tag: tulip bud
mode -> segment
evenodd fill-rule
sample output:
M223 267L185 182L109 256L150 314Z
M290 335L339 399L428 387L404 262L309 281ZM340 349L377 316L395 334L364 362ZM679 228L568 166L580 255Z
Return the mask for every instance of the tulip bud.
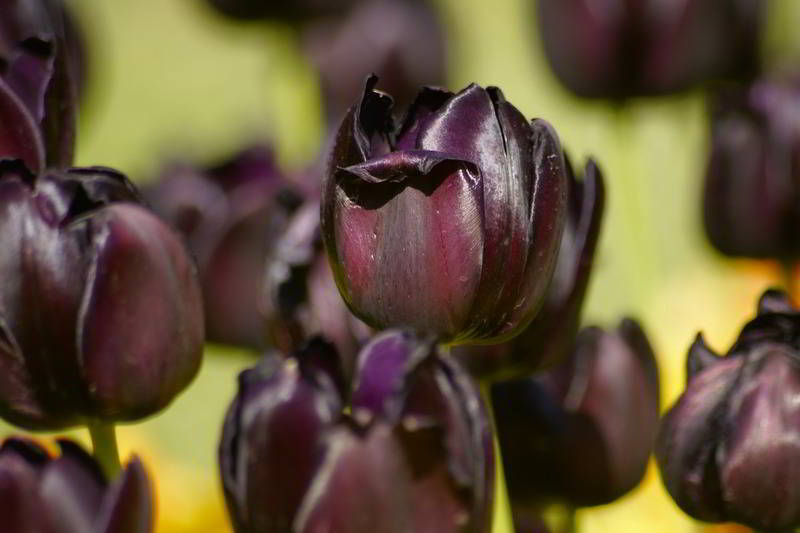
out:
M800 209L795 199L800 193L800 117L788 111L800 104L800 77L794 79L762 80L743 90L720 93L715 100L712 124L712 147L707 170L704 203L705 228L713 245L724 254L734 256L789 259L800 256L800 243L796 230L800 221Z
M264 282L266 259L275 241L285 230L290 215L302 201L278 168L271 150L263 146L252 146L218 166L199 170L187 165L178 165L165 169L160 179L145 192L154 210L185 236L189 248L198 260L205 306L207 338L212 341L257 348L264 347L266 332L264 322Z
M284 353L291 353L298 350L313 336L321 335L334 344L341 360L344 373L348 380L353 377L357 352L370 335L369 327L352 315L339 294L330 265L324 252L320 233L319 210L319 200L310 200L294 213L285 232L276 242L267 260L267 282L266 315L271 344Z
M578 331L582 306L588 283L599 236L604 205L605 192L602 175L592 159L587 164L582 181L577 181L568 160L565 168L568 175L568 202L566 224L562 236L553 279L548 289L544 304L538 315L521 333L505 343L488 346L463 345L454 347L453 354L464 363L472 375L497 379L507 379L551 367L565 358L573 345Z
M557 77L569 90L582 97L620 100L631 97L667 94L686 90L697 84L718 78L749 79L760 70L759 42L762 31L766 3L762 0L687 0L679 2L662 2L658 0L538 0L539 27L546 56Z
M363 88L361 81L371 72L375 72L381 80L381 89L394 96L402 109L406 109L416 95L421 85L443 85L445 70L445 36L437 15L430 3L422 0L373 0L360 3L344 20L325 19L312 25L305 33L306 49L319 74L329 119L334 125L339 122L353 102L358 99Z
M119 421L140 419L161 410L192 380L201 363L203 334L201 301L195 270L178 236L139 203L138 192L123 175L106 168L76 168L33 176L19 161L0 161L0 232L4 239L0 259L0 276L4 280L0 298L0 415L18 426L35 429L57 429L93 421Z
M432 531L441 532L490 531L493 472L492 451L488 422L477 391L467 375L448 357L437 354L434 343L401 331L388 331L374 338L361 352L350 403L346 403L334 347L318 338L288 360L270 356L240 376L240 390L226 417L219 453L224 491L236 533L247 533L335 531L341 533Z
M719 356L707 347L699 334L688 355L688 384L684 392L662 421L656 448L656 455L664 484L681 509L694 518L711 522L734 521L759 530L790 530L800 527L800 494L796 481L800 473L800 421L797 399L800 389L797 340L800 333L800 313L792 307L785 293L771 289L763 295L759 304L758 315L744 326L737 340L725 356Z
M373 89L378 79L370 77L361 102L351 109L338 132L323 190L321 223L325 245L338 287L353 313L375 329L403 326L430 333L447 342L499 342L513 336L530 321L541 305L552 276L565 219L567 179L560 145L552 128L543 120L526 121L497 88L484 89L473 84L455 95L439 89L422 88L398 133L392 128L391 98Z
M82 38L77 26L60 0L5 0L0 8L0 158L21 158L35 173L49 166L65 167L71 165L74 149L78 92L84 83L85 61Z
M210 5L223 15L240 20L250 20L269 19L291 21L301 21L344 13L352 6L362 0L293 0L289 1L283 0L207 0Z
M52 457L42 448L31 441L13 438L5 440L0 448L0 521L4 531L34 533L149 533L153 531L153 505L148 478L140 459L133 457L116 480L109 482L94 459L75 443L64 439L58 441L61 452L60 457Z
M492 400L510 500L515 514L534 514L542 505L552 502L566 503L572 506L588 506L609 503L633 489L644 475L657 430L659 411L659 383L655 356L644 333L636 322L626 318L616 331L609 332L593 327L583 329L578 336L571 355L564 363L547 373L521 380L496 384L492 389Z

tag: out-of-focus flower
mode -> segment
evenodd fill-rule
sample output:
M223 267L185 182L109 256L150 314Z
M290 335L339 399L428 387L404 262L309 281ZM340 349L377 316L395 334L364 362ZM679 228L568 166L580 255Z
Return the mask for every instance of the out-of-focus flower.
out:
M759 45L766 4L763 0L686 0L678 1L642 0L538 0L539 27L546 55L556 75L565 86L579 96L620 100L631 97L667 94L685 90L699 83L718 78L748 79L759 71Z
M719 93L713 105L712 122L712 147L707 170L704 203L705 228L713 245L724 254L735 256L788 259L800 256L800 238L796 229L800 226L800 110L800 75L793 78L761 80L746 88Z
M800 336L800 314L792 306L784 293L770 289L760 299L757 316L745 325L736 342L723 358L710 350L699 335L689 351L687 367L688 383L685 391L663 419L656 447L656 455L663 480L669 493L686 513L697 519L712 522L733 521L760 530L791 530L800 526L800 493L796 481L800 473L800 419L797 399L800 392L800 375L798 343Z
M372 71L381 79L380 88L393 96L404 110L412 102L421 85L442 85L445 77L445 35L433 6L422 0L374 0L361 3L343 20L326 19L311 26L305 33L306 48L319 74L328 115L331 122L337 123L360 94L363 88L362 81Z
M0 415L15 424L26 428L53 429L82 424L90 420L116 421L140 419L161 410L191 381L200 366L203 344L202 302L195 270L179 236L140 204L138 192L124 176L110 169L96 167L49 171L34 177L19 160L0 161L0 234L4 235L0 258L0 276L4 280L0 295Z
M399 131L393 128L390 97L373 89L378 79L369 77L361 101L351 109L338 132L322 192L322 235L339 289L351 310L372 327L408 326L435 335L447 342L499 342L511 337L528 324L542 304L552 275L566 215L567 176L560 144L553 129L543 120L526 121L496 87L485 89L473 84L457 94L434 88L422 88Z
M77 102L79 91L84 83L85 65L83 42L77 26L60 0L7 0L0 7L0 157L21 158L33 172L39 172L46 166L66 167L72 163L75 140Z
M229 17L242 20L262 20L307 21L315 18L341 14L347 11L362 0L227 0L207 0L217 11Z
M655 439L659 416L659 382L655 356L643 331L634 320L624 319L616 331L609 332L593 327L583 329L578 336L570 358L548 373L494 385L491 394L509 496L515 513L534 514L546 503L559 502L575 506L587 506L609 503L634 488L643 477Z
M43 448L31 441L14 438L5 440L0 448L0 521L4 531L26 533L149 533L153 531L153 504L149 481L142 463L134 456L116 480L109 482L94 459L75 443L67 440L58 440L61 456L52 457Z
M507 342L490 346L461 345L453 348L453 354L463 362L473 375L498 379L529 373L550 367L563 360L572 347L578 331L582 306L592 268L595 250L598 242L605 199L605 192L602 175L592 159L587 163L582 181L576 180L568 160L566 166L569 175L567 222L563 233L554 275L543 306L536 318L518 335Z
M198 261L204 298L207 338L212 341L258 348L263 348L266 335L264 320L264 285L266 259L274 243L285 230L291 214L302 202L300 195L278 168L271 150L263 146L252 146L220 165L203 170L187 165L175 165L163 171L161 178L144 192L154 210L184 235L188 245Z
M241 375L239 392L227 415L219 451L223 485L235 532L245 533L337 531L341 533L490 531L493 473L492 446L487 418L478 393L468 376L449 357L438 354L434 343L401 331L388 331L374 338L361 352L350 403L345 404L344 387L333 346L318 339L289 359L271 357Z
M346 306L338 290L322 244L319 217L320 208L318 200L310 200L295 212L285 232L275 243L267 261L267 307L266 316L271 344L283 353L292 353L298 350L312 337L319 334L335 345L346 377L351 378L355 370L356 356L361 346L371 335L369 327L354 316Z

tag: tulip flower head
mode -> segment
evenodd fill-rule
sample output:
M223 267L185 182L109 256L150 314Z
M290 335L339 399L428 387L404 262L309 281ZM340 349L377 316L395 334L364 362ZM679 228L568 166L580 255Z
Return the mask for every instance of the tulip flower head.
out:
M264 145L253 145L220 164L202 170L186 164L174 164L164 169L159 180L144 191L153 209L184 236L188 246L198 261L205 309L207 338L211 341L259 349L264 347L266 337L264 291L264 281L267 258L275 243L286 229L290 216L303 201L297 189L279 169L272 150Z
M761 298L757 316L744 326L737 340L725 356L719 356L707 347L699 334L689 351L687 365L687 388L662 420L655 453L666 489L681 509L696 519L712 522L733 521L759 530L782 531L800 527L800 492L796 481L800 472L800 421L797 398L800 393L800 370L798 366L800 329L800 315L783 292L769 289Z
M496 89L471 85L457 94L434 88L423 88L398 131L393 126L391 97L374 90L377 78L369 77L361 101L350 110L337 133L323 189L321 215L323 238L339 289L353 313L375 329L403 326L434 335L447 342L499 342L513 336L533 318L543 301L552 276L566 216L567 176L560 144L552 128L544 120L527 121Z
M259 533L335 531L339 533L403 533L411 531L462 532L489 532L491 524L491 505L494 467L488 421L478 393L468 376L448 357L438 354L433 342L402 331L387 331L374 338L361 352L349 403L333 346L317 338L291 358L267 357L259 366L240 375L240 390L226 417L219 453L223 487L236 533Z
M55 429L80 425L92 420L109 422L141 419L162 409L192 380L200 366L203 343L202 303L195 269L179 236L141 205L138 191L122 174L99 166L31 174L20 160L0 160L0 232L4 242L0 256L0 275L4 281L0 295L0 416L19 426L35 429Z
M140 460L135 457L127 464L117 479L108 481L99 466L79 445L67 440L58 440L61 456L54 457L34 442L17 438L4 440L0 450L0 523L5 532L24 533L153 533L153 500L147 475Z
M800 77L763 79L743 89L721 92L715 97L712 118L712 134L711 151L707 168L704 198L704 219L706 232L713 246L725 255L788 260L800 256L800 241L797 230L800 220L800 205L796 200L800 194L800 115L795 111L800 102Z
M516 381L497 383L492 388L492 401L510 499L515 514L532 515L548 503L557 502L577 506L589 506L610 503L634 488L643 478L654 442L659 421L659 382L655 356L644 332L634 320L624 319L616 331L605 331L594 326L581 330L567 360L550 371Z

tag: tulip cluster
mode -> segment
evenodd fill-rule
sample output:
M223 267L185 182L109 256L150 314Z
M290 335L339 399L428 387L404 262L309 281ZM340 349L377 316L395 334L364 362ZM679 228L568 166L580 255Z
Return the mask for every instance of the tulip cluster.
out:
M421 0L207 0L217 11L239 20L275 20L303 26L300 39L317 73L331 126L329 154L302 177L281 169L268 146L250 146L219 165L172 164L143 194L122 174L106 167L72 167L78 102L85 83L84 41L60 0L9 0L0 7L0 375L0 417L31 431L89 426L95 458L70 441L59 441L59 457L30 441L11 437L0 446L0 529L46 533L150 533L154 526L152 497L145 468L135 456L121 472L112 424L139 420L163 410L198 374L205 340L268 350L258 364L240 374L238 391L225 416L218 452L220 478L232 525L236 533L490 532L492 525L495 463L493 438L500 447L514 521L520 531L547 531L543 510L555 503L570 508L607 504L632 490L642 480L653 445L667 490L689 515L705 521L733 520L766 530L800 527L800 501L793 477L800 457L795 417L800 315L783 292L768 291L727 356L716 356L699 337L690 350L687 390L659 425L660 386L655 354L641 325L626 317L615 330L580 326L606 204L606 182L594 158L575 173L552 126L543 119L528 120L496 87L472 84L456 93L434 86L444 80L445 34L434 8ZM713 243L726 254L794 260L798 255L797 114L785 111L799 100L796 79L757 80L764 0L604 1L538 0L538 16L546 54L559 78L578 95L615 100L673 93L719 78L750 81L716 100L705 206L706 226ZM377 89L379 80L377 71L394 97Z

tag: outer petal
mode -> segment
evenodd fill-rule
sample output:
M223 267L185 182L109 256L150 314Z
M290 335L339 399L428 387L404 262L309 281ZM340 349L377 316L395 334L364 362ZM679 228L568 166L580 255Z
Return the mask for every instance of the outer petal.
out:
M537 317L517 336L503 344L488 346L456 346L453 353L467 366L473 375L493 378L516 376L550 367L562 360L569 350L577 333L583 301L591 272L595 252L600 232L605 194L602 176L594 163L590 159L582 183L575 179L568 163L565 168L569 171L569 210L565 229L563 233L553 279L547 291L547 298Z
M118 479L113 482L104 495L95 524L94 533L151 533L154 527L153 506L150 484L146 471L138 457L134 457L126 466L124 471Z
M795 481L800 475L800 436L797 423L800 419L800 408L794 400L800 390L800 377L797 372L795 354L787 352L787 348L766 345L751 354L736 393L732 396L721 432L722 438L717 452L718 472L726 515L726 519L749 525L759 530L781 530L794 528L800 521L800 491Z
M538 4L538 19L545 53L551 66L562 83L578 95L589 97L608 97L617 98L627 96L628 87L626 76L635 76L636 65L627 64L621 53L626 51L625 26L629 2L606 0L599 2L580 0L565 2L558 0L541 0ZM634 70L629 74L625 70Z
M240 377L240 390L227 415L219 451L223 483L226 498L236 531L284 532L289 529L313 476L317 473L324 456L322 438L338 414L341 405L337 394L324 384L324 370L303 369L294 358L281 363L276 359L267 359L256 369L245 371ZM315 363L306 360L302 365ZM314 356L304 352L303 357Z
M77 242L61 240L59 229L50 224L58 221L58 215L48 197L33 193L23 181L27 179L23 174L5 173L0 185L0 195L6 199L0 210L0 227L7 241L0 256L0 273L6 282L0 303L6 346L3 356L8 365L7 387L2 390L11 396L3 399L7 415L16 423L25 427L58 428L76 424L75 413L85 404L77 361L74 354L75 338L74 327L77 305L83 284L83 264Z
M724 507L722 490L719 484L717 459L718 435L727 414L726 403L737 386L745 357L726 357L720 362L695 376L683 394L662 420L657 440L655 451L663 481L668 491L678 505L690 516L707 521L722 521L728 518L721 513Z
M40 493L43 501L43 512L48 518L50 526L55 533L93 532L95 519L99 510L107 483L96 462L79 446L69 441L63 440L58 442L63 455L49 463L42 476Z
M452 337L462 329L472 306L481 270L483 239L480 183L467 167L449 162L441 162L431 167L422 166L429 173L406 176L403 183L369 183L338 174L334 198L323 200L323 230L335 277L345 300L355 314L377 329L406 325ZM391 154L388 158L400 159L406 157L422 164L416 156ZM368 170L376 172L384 165L379 161Z
M43 467L49 459L47 453L35 443L20 439L9 439L4 442L0 451L0 521L8 531L39 533L51 533L42 514L42 502L38 493L39 478Z
M42 170L45 164L45 150L38 126L23 102L4 81L0 78L0 158L20 158L34 173Z
M744 116L733 115L719 120L713 131L711 154L707 170L704 197L704 217L705 227L712 244L725 255L760 257L777 257L797 253L785 238L784 221L791 208L786 202L794 187L789 177L783 170L782 165L789 161L788 147L781 138L771 142L764 138L766 133Z
M8 85L20 98L26 105L32 117L38 125L44 117L44 96L53 73L54 51L52 43L36 38L30 38L20 44L10 60L3 78Z
M202 302L194 268L179 238L154 216L138 206L114 203L85 219L76 220L68 230L74 235L88 233L93 251L93 261L89 268L78 321L78 346L83 376L92 397L92 410L98 417L114 419L135 419L153 413L167 405L194 377L201 361L203 340ZM141 322L142 315L150 319Z
M299 533L404 533L410 531L426 531L414 527L411 496L409 489L411 473L399 442L395 437L391 427L385 424L374 425L363 438L343 427L330 435L327 446L326 459L309 489L291 529Z

